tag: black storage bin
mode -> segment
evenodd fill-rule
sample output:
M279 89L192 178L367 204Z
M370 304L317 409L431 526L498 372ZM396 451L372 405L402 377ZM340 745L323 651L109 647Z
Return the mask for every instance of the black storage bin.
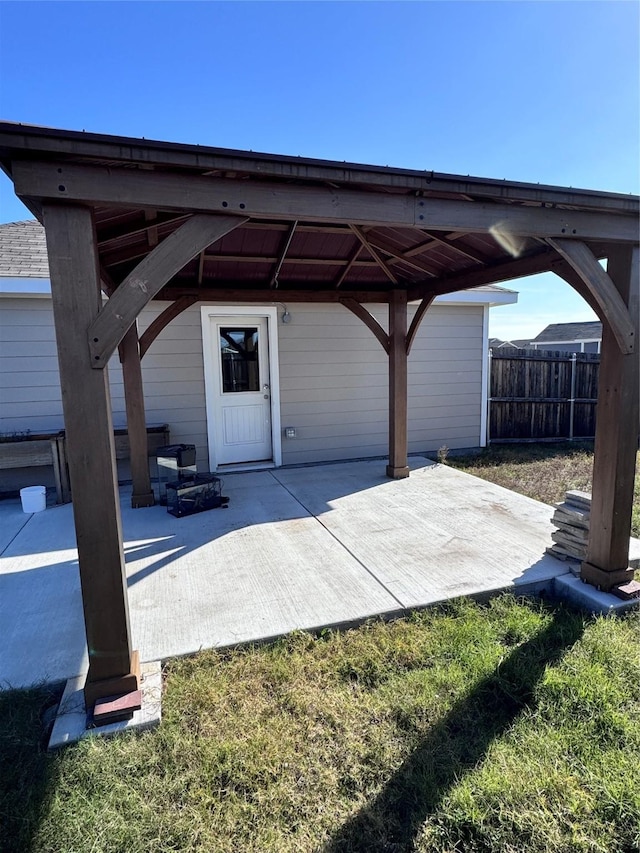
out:
M197 472L196 463L196 450L195 445L187 444L175 444L158 447L155 452L157 467L158 497L160 505L165 505L167 500L166 487L168 482L181 481L195 477Z
M180 517L227 505L228 499L221 495L221 480L213 474L200 474L191 478L179 481L168 482L166 485L167 511L176 517Z

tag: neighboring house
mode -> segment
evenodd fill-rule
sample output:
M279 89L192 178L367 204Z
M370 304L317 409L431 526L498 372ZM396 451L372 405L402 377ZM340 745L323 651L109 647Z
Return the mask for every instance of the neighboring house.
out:
M529 343L527 349L550 350L574 353L600 353L602 334L602 323L598 321L590 321L588 322L560 323L547 326L540 334Z
M285 304L275 301L260 306L192 305L163 330L142 361L147 423L168 423L172 442L196 444L199 470L214 470L218 464L251 463L256 458L220 458L217 438L224 415L221 406L221 383L251 380L251 367L240 377L237 354L245 353L245 361L262 358L261 377L269 373L263 396L270 399L272 431L258 456L276 465L317 462L387 455L388 449L388 389L387 356L375 337L358 318L339 304ZM445 443L450 449L476 447L486 444L488 317L490 307L516 303L518 294L493 285L437 298L420 326L409 360L409 452L437 451ZM0 224L0 433L53 431L64 427L44 231L36 221ZM121 369L116 356L109 366L114 426L126 425ZM169 303L153 300L141 316L139 327L141 333ZM387 326L386 307L368 306L380 323ZM247 334L253 328L260 341Z

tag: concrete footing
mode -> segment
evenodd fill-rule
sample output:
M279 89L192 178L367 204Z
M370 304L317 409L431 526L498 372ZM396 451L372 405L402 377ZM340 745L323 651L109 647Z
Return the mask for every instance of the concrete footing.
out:
M48 745L49 750L56 749L92 735L110 736L127 730L141 730L155 727L161 721L161 699L162 685L160 660L141 665L142 706L130 719L97 727L87 727L87 714L85 710L83 689L85 677L79 676L68 680L60 703Z
M553 595L591 613L612 614L620 613L630 609L640 607L640 600L623 600L610 593L601 591L569 573L555 578L553 582Z

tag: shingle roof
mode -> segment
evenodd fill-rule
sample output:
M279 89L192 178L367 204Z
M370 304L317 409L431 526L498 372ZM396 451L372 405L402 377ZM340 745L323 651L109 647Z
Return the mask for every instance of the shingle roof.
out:
M44 228L37 220L28 220L0 225L0 277L49 278L49 271Z
M537 337L533 339L536 342L567 342L583 340L592 340L601 339L602 335L602 323L598 321L593 321L589 322L582 322L551 324L544 329Z

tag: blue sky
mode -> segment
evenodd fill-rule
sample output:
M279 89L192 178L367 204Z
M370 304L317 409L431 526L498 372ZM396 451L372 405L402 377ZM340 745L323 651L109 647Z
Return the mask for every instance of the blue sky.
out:
M603 2L426 2L179 2L0 2L0 115L3 119L63 128L474 175L636 193L640 190L639 4L614 0ZM592 313L577 295L553 276L537 276L512 286L521 293L519 306L492 310L491 335L514 338L537 334L547 323L593 318ZM28 216L13 194L9 180L0 179L0 222Z

